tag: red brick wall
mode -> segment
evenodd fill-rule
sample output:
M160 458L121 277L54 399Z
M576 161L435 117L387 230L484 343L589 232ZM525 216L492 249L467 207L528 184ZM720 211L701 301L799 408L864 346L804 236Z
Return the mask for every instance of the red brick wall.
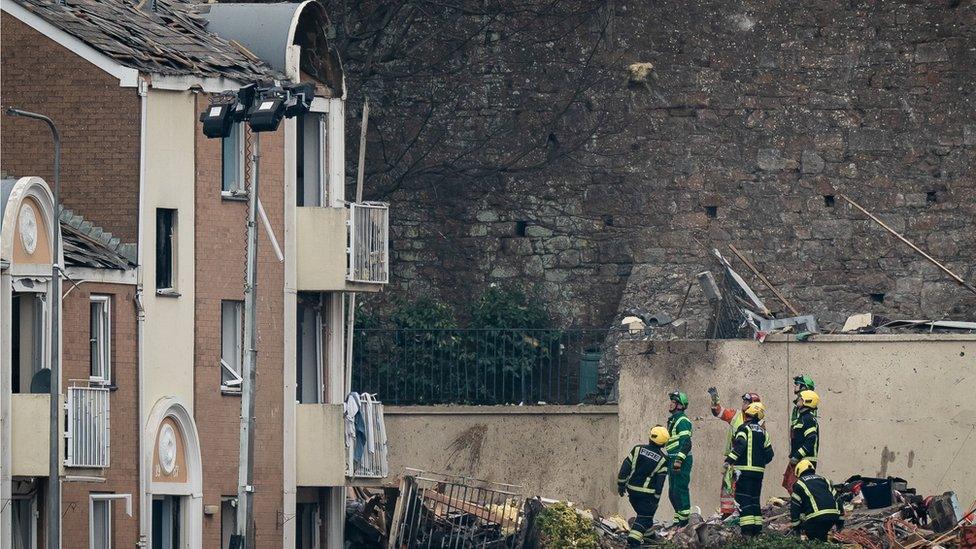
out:
M111 467L104 471L105 483L65 482L62 489L63 539L65 548L88 547L89 493L94 492L132 493L133 501L133 517L125 516L123 502L114 502L112 506L113 541L115 547L134 547L138 539L139 498L138 473L138 433L137 318L134 300L135 286L127 285L92 283L81 283L77 288L65 283L67 295L63 300L62 355L63 380L68 383L72 380L87 380L90 372L89 337L90 295L111 295L111 364L114 387L110 397L111 423Z
M140 99L135 88L121 88L117 79L59 45L7 13L0 18L0 62L2 66L0 97L3 107L15 107L49 116L59 128L62 140L62 203L126 242L135 242L137 237L140 128ZM15 176L38 175L53 185L53 147L49 129L42 122L3 115L0 124L0 170Z
M245 266L247 202L221 199L221 142L204 137L198 121L196 156L196 195L195 412L203 452L204 505L219 505L222 496L236 496L238 475L240 397L223 395L220 391L220 300L243 300ZM265 231L259 220L258 309L258 364L256 405L257 417L254 476L257 547L281 547L280 512L282 508L282 439L283 289L284 280L283 265L277 261ZM283 217L283 123L278 132L261 134L260 198L281 245L284 236ZM220 514L204 518L204 548L218 548L220 539ZM197 111L202 112L208 104L207 98L201 94L197 100Z

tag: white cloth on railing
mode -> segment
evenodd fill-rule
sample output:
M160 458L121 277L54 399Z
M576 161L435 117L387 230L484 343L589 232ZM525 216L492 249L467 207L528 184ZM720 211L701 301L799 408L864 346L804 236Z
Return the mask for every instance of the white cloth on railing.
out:
M345 437L347 453L347 476L385 477L388 471L387 454L387 443L382 403L373 395L365 393L361 394L353 392L348 395L345 401Z

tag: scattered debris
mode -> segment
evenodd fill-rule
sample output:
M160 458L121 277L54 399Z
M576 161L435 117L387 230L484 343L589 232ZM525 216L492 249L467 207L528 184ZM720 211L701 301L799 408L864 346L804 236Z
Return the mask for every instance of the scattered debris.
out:
M399 488L388 488L380 495L358 487L347 506L346 540L361 548L411 549L417 547L552 549L568 547L599 549L621 549L627 546L631 522L618 515L604 516L573 503L538 497L524 498L521 487L444 474L408 470ZM853 548L874 549L971 548L976 534L976 502L963 514L953 491L927 498L917 494L905 479L853 476L835 487L845 512L843 529L830 533L830 541ZM724 519L718 514L703 519L699 509L692 513L687 526L678 528L657 522L645 535L645 545L695 549L734 547L801 547L805 543L791 533L790 500L771 496L762 510L765 534L755 540L744 540L740 535L737 515Z
M941 320L892 320L885 317L868 313L851 315L846 321L841 331L847 333L890 333L897 329L909 329L919 332L934 332L938 333L953 332L971 333L976 332L976 322Z

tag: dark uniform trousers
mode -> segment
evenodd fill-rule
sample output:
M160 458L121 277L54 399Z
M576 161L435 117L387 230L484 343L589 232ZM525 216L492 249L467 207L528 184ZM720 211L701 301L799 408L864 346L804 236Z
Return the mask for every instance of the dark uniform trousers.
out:
M809 540L817 540L827 542L828 533L837 522L836 518L830 518L817 518L804 522L801 527Z
M761 510L761 493L763 473L749 471L741 471L738 479L735 484L735 498L740 510L740 528L742 533L747 536L755 536L761 534L763 522Z
M632 526L632 532L642 534L637 541L643 541L643 535L648 529L652 527L655 514L659 504L660 496L656 494L643 493L632 491L628 491L628 498L630 503L636 514L636 517ZM631 537L637 538L637 535Z

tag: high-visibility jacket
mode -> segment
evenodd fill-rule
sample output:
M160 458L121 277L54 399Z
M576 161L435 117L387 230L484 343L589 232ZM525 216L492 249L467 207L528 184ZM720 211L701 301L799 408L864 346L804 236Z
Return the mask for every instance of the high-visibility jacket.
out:
M794 486L791 498L791 524L795 527L810 520L819 519L823 520L838 519L843 515L842 506L838 503L836 493L831 484L826 478L811 472L801 475L797 480Z
M692 446L692 421L685 415L684 411L678 410L673 413L667 421L667 425L670 435L666 448L669 457L673 460L684 460L687 456L691 454Z
M667 474L667 457L662 447L652 444L636 445L624 460L620 468L617 480L618 486L624 486L630 491L657 495L661 494Z
M790 428L792 429L792 425L797 421L800 415L800 408L794 404L791 409L790 422ZM817 418L818 416L818 410L810 410L814 417ZM791 438L792 436L792 431L791 432Z
M726 457L726 462L739 471L757 473L763 473L766 465L772 461L774 454L768 435L763 427L754 418L739 426L733 439L732 447Z
M790 456L791 460L799 461L805 458L816 464L819 450L819 424L817 419L812 410L803 409L796 420L791 424L791 449Z
M743 416L741 410L737 410L729 408L724 408L716 404L711 410L714 416L730 424L730 428L727 437L727 442L726 453L730 452L733 437L738 428L743 422Z

